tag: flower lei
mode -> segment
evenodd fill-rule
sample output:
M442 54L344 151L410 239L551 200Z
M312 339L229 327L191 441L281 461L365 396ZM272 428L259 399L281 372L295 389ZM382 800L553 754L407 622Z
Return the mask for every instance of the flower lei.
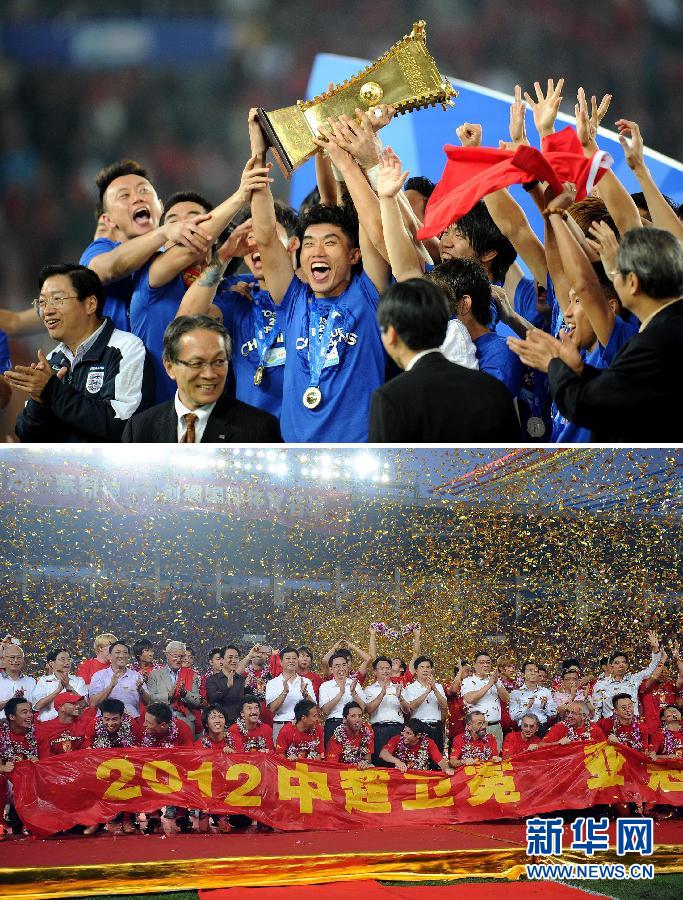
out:
M175 746L178 736L178 728L175 719L172 719L168 733L164 741L158 742L152 734L146 730L145 731L142 739L141 746L146 747L160 747L169 748Z
M240 716L237 721L238 729L243 738L244 752L249 752L262 751L266 749L266 739L262 736L250 736L245 720ZM259 717L255 727L258 728L263 724Z
M677 755L683 751L683 743L681 740L681 732L676 732L666 729L664 733L663 755L670 756Z
M200 738L200 742L202 746L208 749L215 749L217 742L212 740L208 735L205 735ZM234 746L231 735L226 731L224 736L225 746L230 752L234 752Z
M302 733L308 735L312 738L308 741L303 741L297 744L292 743L287 748L285 755L287 759L292 760L303 758L307 759L320 756L320 743L316 734L316 728L314 727Z
M406 743L403 734L401 734L399 740L396 751L396 757L406 764L410 769L427 769L429 764L428 739L426 735L422 734L418 735L418 746L409 747Z
M117 731L113 736L108 732L101 717L96 720L95 730L95 734L92 746L97 749L101 749L115 747L131 747L134 743L134 737L132 733L132 721L130 715L125 713L122 719L121 725Z
M370 625L380 636L387 637L398 638L399 634L397 630L388 626L385 622L374 622Z
M267 667L257 669L251 661L245 668L243 673L245 680L245 687L248 688L248 692L253 694L261 700L265 700L265 684L273 677ZM257 687L259 682L264 686L261 688Z
M26 736L28 746L24 747L14 739L8 722L4 722L0 724L0 757L5 763L38 758L38 750L34 727L31 727Z
M586 741L591 741L592 739L590 730L590 726L587 722L584 732L582 734L575 730L573 726L569 724L566 725L567 731L567 735L572 742L585 740Z
M638 726L639 720L634 717L631 726L621 726L615 716L611 733L622 743L631 748L638 751L642 751L643 747L642 742L642 733ZM630 734L628 733L627 728L630 728Z
M483 748L475 747L470 737L469 732L465 731L463 749L461 758L473 758L481 762L489 761L493 755L493 752L488 742L487 742Z
M343 724L336 728L333 734L333 738L342 746L342 751L339 762L353 765L365 760L369 750L372 733L370 729L363 725L360 744L356 746L351 743L347 727Z

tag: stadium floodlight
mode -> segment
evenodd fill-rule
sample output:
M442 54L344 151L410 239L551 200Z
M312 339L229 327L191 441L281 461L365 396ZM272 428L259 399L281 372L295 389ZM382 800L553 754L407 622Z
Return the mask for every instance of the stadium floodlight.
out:
M357 476L363 479L371 477L376 471L379 466L379 462L375 456L365 452L352 455L350 462L352 468Z

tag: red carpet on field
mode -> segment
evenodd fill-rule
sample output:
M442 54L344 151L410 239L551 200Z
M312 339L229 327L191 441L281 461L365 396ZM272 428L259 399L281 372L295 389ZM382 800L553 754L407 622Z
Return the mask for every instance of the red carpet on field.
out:
M578 900L578 895L587 893L579 889L547 882L529 883L500 882L496 883L405 887L384 885L372 880L362 881L331 883L303 886L247 888L234 888L198 891L200 900L300 900L318 900L323 894L326 900L348 900L350 891L366 900L449 900L453 898L469 900L500 900L502 892L514 900L524 900L528 898L546 898L562 900Z

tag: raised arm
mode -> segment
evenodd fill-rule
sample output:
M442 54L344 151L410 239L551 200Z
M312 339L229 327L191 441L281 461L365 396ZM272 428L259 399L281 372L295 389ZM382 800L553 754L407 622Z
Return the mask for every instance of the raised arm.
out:
M36 311L31 306L30 308L19 312L6 309L0 309L0 330L5 331L8 335L13 336L33 334L42 332L44 328L43 324Z
M612 171L608 170L601 179L597 189L621 235L634 228L642 227L640 215L631 196ZM577 133L584 149L585 155L589 157L600 150L595 139L599 122L609 106L610 94L604 97L600 107L597 107L595 97L592 98L593 114L589 116L584 89L580 87L578 93L575 108Z
M292 263L288 252L278 237L274 203L270 183L266 183L261 187L253 191L251 198L252 221L254 238L259 248L267 290L276 305L281 302L293 278ZM266 144L256 118L256 109L252 108L249 114L250 132L252 136L252 150L265 150ZM260 144L255 144L260 139Z
M249 202L252 192L269 186L273 179L269 177L270 165L258 167L256 156L252 156L244 168L238 189L222 203L211 211L209 220L205 223L204 228L214 242L245 203ZM202 258L203 254L178 245L177 244L155 258L149 269L149 282L151 287L158 287L167 283L189 265Z
M619 140L624 151L627 163L634 173L643 191L652 222L655 226L669 231L683 241L683 224L664 197L654 181L644 159L644 145L639 126L636 122L620 118L616 123L620 136ZM631 141L630 145L627 139L630 135Z
M392 273L398 282L415 277L422 277L424 269L416 248L405 226L397 198L400 191L408 176L408 172L402 172L401 160L388 146L380 158L377 184L384 240Z

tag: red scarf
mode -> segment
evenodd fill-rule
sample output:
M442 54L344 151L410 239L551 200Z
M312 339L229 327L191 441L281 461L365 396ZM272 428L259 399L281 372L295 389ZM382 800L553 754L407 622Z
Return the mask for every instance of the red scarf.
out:
M194 670L190 668L181 667L178 671L175 688L171 697L171 705L173 709L187 716L189 711L187 706L180 697L179 690L182 684L185 688L187 692L191 691L195 674Z

